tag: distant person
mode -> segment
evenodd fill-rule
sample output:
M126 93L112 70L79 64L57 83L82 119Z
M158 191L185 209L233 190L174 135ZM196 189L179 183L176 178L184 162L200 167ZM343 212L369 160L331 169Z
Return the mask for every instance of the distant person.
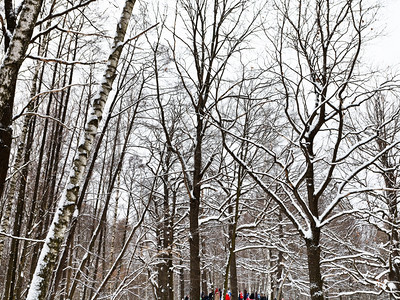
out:
M206 294L207 293L203 291L201 295L201 300L211 300L213 299L208 297L210 296Z
M244 296L242 291L240 291L239 296L239 300L244 300Z
M218 288L216 288L214 296L214 300L220 300L220 292Z
M185 300L189 300L189 296L187 294L184 299Z

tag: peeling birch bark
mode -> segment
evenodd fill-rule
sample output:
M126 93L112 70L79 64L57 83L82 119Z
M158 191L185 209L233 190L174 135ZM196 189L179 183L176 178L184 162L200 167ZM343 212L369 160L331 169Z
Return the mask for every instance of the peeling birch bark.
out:
M125 36L134 5L137 0L126 0L119 24L117 26L116 33L111 51L103 78L98 96L94 99L89 116L86 122L84 135L77 150L76 156L74 159L69 178L68 183L64 191L48 233L43 247L28 291L27 300L45 299L52 273L55 267L56 261L73 215L76 209L76 203L78 196L80 185L87 166L88 159L101 120L103 115L104 108L116 76L116 71L118 63L124 43Z

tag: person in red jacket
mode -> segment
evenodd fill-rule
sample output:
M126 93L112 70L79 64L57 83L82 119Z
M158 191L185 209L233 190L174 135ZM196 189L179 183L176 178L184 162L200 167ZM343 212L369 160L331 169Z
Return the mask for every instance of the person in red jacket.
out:
M218 288L216 288L215 291L214 296L214 300L220 300L221 298L220 297L220 293Z
M229 291L226 293L225 300L231 300L231 298L229 294Z
M240 291L239 298L241 300L245 299L244 298L243 293L244 292Z

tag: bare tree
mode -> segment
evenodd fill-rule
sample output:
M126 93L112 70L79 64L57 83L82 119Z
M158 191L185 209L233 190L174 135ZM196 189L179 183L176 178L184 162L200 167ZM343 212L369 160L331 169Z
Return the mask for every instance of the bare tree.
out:
M322 229L329 226L333 220L343 217L346 213L340 205L345 199L352 199L373 188L356 185L358 181L357 175L363 172L385 152L391 149L396 143L388 145L379 153L367 160L362 161L350 170L346 167L352 162L353 154L364 145L371 144L378 135L363 128L353 128L349 125L363 105L375 93L361 86L371 78L359 72L361 50L365 39L363 33L369 29L373 9L364 7L362 1L342 1L333 3L327 0L296 1L296 3L283 1L274 3L279 22L275 36L266 29L270 44L271 61L276 62L275 73L279 81L276 89L270 91L271 96L278 92L275 109L283 108L287 129L280 132L282 139L277 146L272 149L261 140L249 140L272 161L265 166L253 166L240 159L233 151L238 143L227 141L226 135L230 135L240 140L238 136L223 129L225 140L225 148L246 170L268 196L276 202L302 238L306 246L310 298L314 300L324 300L323 264L321 260L323 249ZM359 130L365 134L355 145L351 139ZM220 122L226 124L226 116L220 116ZM279 189L275 190L271 186L278 185Z
M207 115L213 106L214 102L218 95L224 93L222 85L225 75L229 78L227 71L230 62L238 51L245 45L247 39L255 30L254 24L256 17L252 16L243 26L240 20L242 16L245 21L245 11L251 5L252 1L235 1L231 3L226 2L202 0L185 0L177 3L175 26L172 30L173 39L170 43L177 73L180 79L180 84L190 101L193 114L193 127L189 130L193 133L192 155L189 168L185 159L175 146L172 141L167 139L167 143L174 153L178 155L184 175L186 189L189 197L190 207L189 219L190 227L189 243L190 247L190 298L197 299L200 295L200 280L201 276L199 222L202 188L202 184L207 179L206 172L212 163L214 155L213 153L203 153L203 149L207 136L207 131L210 125ZM186 37L180 33L177 27L178 23L184 25ZM180 53L189 53L182 61Z
M377 136L376 142L368 147L363 148L363 154L372 157L378 153L382 153L380 157L370 168L375 177L376 182L380 182L384 190L371 192L366 199L365 209L363 216L366 222L373 226L372 232L376 233L376 255L381 263L382 267L374 271L379 274L374 278L370 278L372 284L378 280L383 282L378 286L389 294L391 299L400 299L400 285L399 249L398 200L398 182L397 178L399 161L399 147L392 147L387 152L386 149L398 141L397 135L399 124L398 91L394 88L387 91L381 92L376 94L369 103L366 112L362 113L364 118L359 121L363 123L371 123L376 130ZM379 242L383 245L384 253L379 253Z

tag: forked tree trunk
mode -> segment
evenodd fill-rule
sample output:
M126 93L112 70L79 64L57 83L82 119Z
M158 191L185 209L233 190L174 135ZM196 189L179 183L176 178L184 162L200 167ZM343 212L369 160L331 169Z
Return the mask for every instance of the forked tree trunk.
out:
M67 186L64 191L48 233L37 264L34 275L31 282L27 298L28 300L45 299L50 279L54 269L61 246L63 242L73 214L74 214L80 186L83 176L86 170L87 161L103 114L104 107L116 76L116 70L122 50L126 32L135 2L135 0L127 0L124 7L121 18L116 30L114 41L100 89L99 95L95 99L92 105L89 117L86 122L84 137L77 150L77 154L74 160Z

